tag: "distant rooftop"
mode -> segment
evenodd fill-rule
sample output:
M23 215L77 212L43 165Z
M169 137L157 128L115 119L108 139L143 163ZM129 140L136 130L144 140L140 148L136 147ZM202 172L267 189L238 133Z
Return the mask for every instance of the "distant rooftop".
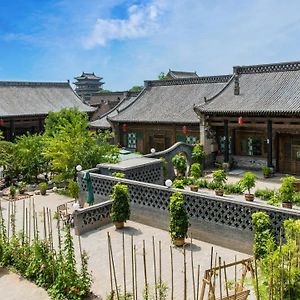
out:
M169 69L169 71L166 76L167 77L171 79L175 79L190 78L195 78L199 77L196 72L179 71L177 71Z
M99 77L94 74L94 71L93 73L83 72L82 73L80 76L75 77L76 80L86 80L84 79L93 80L100 80L104 78L100 77Z

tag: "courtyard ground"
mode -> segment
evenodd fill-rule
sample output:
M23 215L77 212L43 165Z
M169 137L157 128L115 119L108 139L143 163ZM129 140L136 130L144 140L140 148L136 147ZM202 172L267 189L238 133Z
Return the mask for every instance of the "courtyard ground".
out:
M158 257L159 241L161 241L162 273L162 281L166 283L169 289L170 295L171 281L170 248L171 242L168 232L138 223L129 220L123 230L116 230L111 224L85 234L81 236L82 248L86 250L90 258L89 262L89 266L93 276L93 280L92 291L101 299L105 299L110 290L110 281L107 244L107 232L110 232L117 275L117 285L123 289L122 240L124 231L127 275L126 282L127 290L132 290L131 269L131 237L132 235L136 246L137 266L137 287L140 300L144 285L143 250L143 240L145 240L146 250L147 280L153 289L154 283L152 236L155 240L155 248L157 263L157 273L159 269ZM186 248L187 288L189 296L188 299L192 299L191 251L193 252L194 260L194 268L195 276L199 263L201 270L200 280L202 278L204 270L209 268L211 247L214 246L214 252L226 262L233 262L236 256L237 260L248 257L247 255L221 247L212 245L198 240L193 240L192 245L189 239ZM41 300L49 298L43 290L14 274L3 272L0 275L0 292L3 299ZM71 199L50 192L47 196L34 195L35 208L38 213L40 234L43 235L42 211L44 207L50 207L53 213L58 205L66 202ZM174 291L175 299L183 299L183 291L184 283L183 278L184 260L183 249L172 247L174 259ZM17 228L21 230L22 222L22 212L23 200L16 201L17 215ZM8 210L8 202L2 199L2 210L5 217ZM56 240L57 234L56 222L53 222L53 228L54 240ZM78 237L73 238L78 256ZM233 276L233 270L228 270L228 277ZM29 199L26 199L24 203L29 208Z

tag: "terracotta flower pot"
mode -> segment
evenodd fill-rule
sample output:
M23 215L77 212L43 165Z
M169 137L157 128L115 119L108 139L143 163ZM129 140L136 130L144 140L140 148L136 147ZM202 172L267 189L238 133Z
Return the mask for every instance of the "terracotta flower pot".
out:
M250 202L254 201L254 194L252 194L246 193L245 196L245 200L248 201L252 201Z
M223 196L224 192L224 190L222 189L216 189L215 192L216 195L219 196Z
M182 247L185 243L185 239L183 238L175 238L173 242L174 245L178 247Z
M293 203L289 202L282 202L282 207L285 208L292 209Z
M190 188L190 190L194 192L198 192L198 188L200 188L196 185L191 185Z
M124 222L114 222L114 224L116 228L116 229L120 229L124 228Z

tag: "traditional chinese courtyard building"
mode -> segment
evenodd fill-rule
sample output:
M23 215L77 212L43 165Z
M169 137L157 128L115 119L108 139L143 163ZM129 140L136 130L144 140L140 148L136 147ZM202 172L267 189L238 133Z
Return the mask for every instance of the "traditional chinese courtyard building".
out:
M228 162L234 162L237 166L259 168L264 165L274 167L276 171L284 173L300 174L300 62L283 63L234 67L232 77L221 92L211 97L207 97L204 104L195 106L195 110L202 121L200 125L201 136L206 139L206 152L217 154L217 160Z
M222 90L232 75L223 75L221 76L200 77L169 80L163 80L145 81L145 86L143 90L134 101L123 110L116 115L107 119L112 123L117 143L124 147L144 153L149 153L151 148L153 148L158 151L168 148L178 141L183 141L193 144L199 139L199 121L198 117L193 110L193 105L204 103L204 99L212 96Z
M12 140L17 135L25 134L27 132L33 133L42 131L44 126L44 120L50 111L57 112L64 108L77 108L81 111L91 114L95 109L83 103L73 90L68 82L28 82L6 81L0 81L0 129L4 134L5 139Z

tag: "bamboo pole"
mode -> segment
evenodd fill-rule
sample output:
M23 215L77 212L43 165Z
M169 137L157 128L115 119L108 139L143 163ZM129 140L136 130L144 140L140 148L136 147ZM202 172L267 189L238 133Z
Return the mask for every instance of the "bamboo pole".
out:
M154 285L155 291L155 300L157 300L157 282L156 265L156 260L155 245L154 236L152 236L152 243L153 259L153 267L154 277L154 281L155 287Z
M132 290L133 300L136 300L135 289L135 283L134 266L134 254L133 239L133 235L131 235L131 264L132 280Z
M162 267L161 258L162 260L161 253L161 241L159 241L159 286L161 289L162 283ZM159 299L161 300L161 297L159 292Z
M11 211L10 213L11 207L11 202L9 199L8 208L7 225L7 239L9 243L10 237L10 221Z
M138 295L137 280L137 254L136 245L134 245L134 259L135 275L135 291L136 299L138 300Z
M117 297L118 300L120 300L118 287L116 273L114 260L112 247L111 240L109 232L108 233L109 245L111 256L111 260L112 264L113 274L115 285Z
M46 214L45 207L43 207L43 221L44 235L44 239L46 243L47 240L47 233L46 218Z
M254 256L255 270L256 286L256 294L257 300L260 300L260 296L258 282L258 278L257 265L257 261L256 256Z
M25 201L23 198L22 209L22 245L24 245L25 231Z
M209 297L211 294L211 285L212 287L211 281L213 274L212 267L213 269L213 247L211 247L210 262L210 267L209 282L210 280L209 289Z
M192 233L190 239L191 250L190 248L191 256L191 264L192 274L192 278L193 294L193 299L196 300L196 292L195 283L194 268L193 250L192 249Z
M199 296L200 282L200 265L198 265L197 272L197 286L196 299L199 300Z
M223 261L224 271L225 285L226 291L226 295L229 300L229 295L228 284L227 277L226 266L225 261Z
M236 265L237 259L235 254L235 259L234 274L234 281L235 279L234 286L234 300L236 300L237 288L237 269Z
M186 270L186 252L185 245L183 246L184 250L183 248L184 262L183 266L184 268L184 300L187 300L187 285Z
M174 276L173 272L174 274L173 261L173 256L172 247L170 244L170 251L171 267L171 300L175 299L174 298Z
M126 285L126 265L125 248L125 239L124 232L123 230L122 237L122 244L123 260L123 274L124 290L124 296L126 297L127 290Z
M29 200L29 220L28 218L29 223L28 225L29 233L28 237L29 241L29 246L31 243L31 218L32 202L32 197L30 197Z
M144 278L145 290L144 294L145 300L148 300L148 289L147 272L146 257L145 244L145 240L143 240L143 260L144 274Z
M222 294L222 283L221 268L221 257L219 257L219 282L220 294L220 298L221 300L223 299Z
M108 250L109 262L110 280L111 294L112 294L114 289L113 288L113 277L112 272L111 257L110 247L109 238L109 234L107 231L108 245Z

